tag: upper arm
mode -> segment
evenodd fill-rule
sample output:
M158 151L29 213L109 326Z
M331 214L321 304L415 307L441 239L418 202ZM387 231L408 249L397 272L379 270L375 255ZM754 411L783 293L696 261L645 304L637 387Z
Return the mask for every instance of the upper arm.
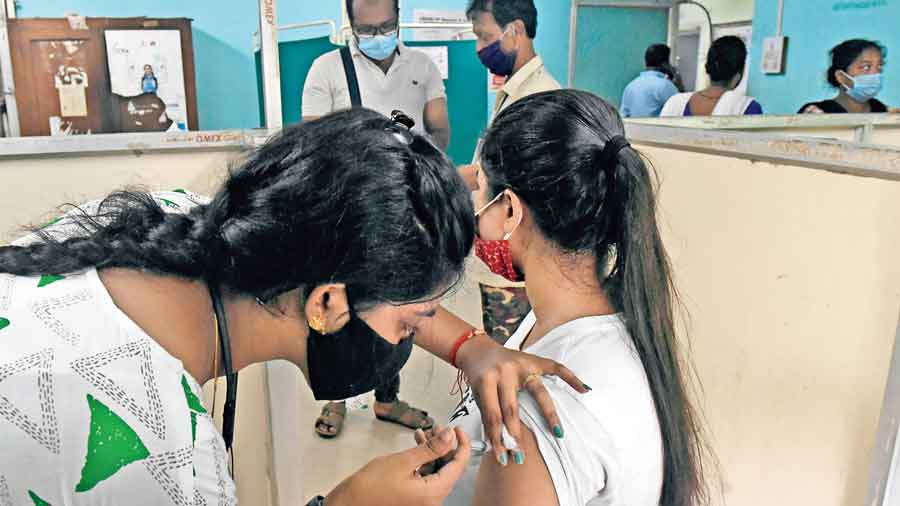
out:
M426 103L423 113L426 131L430 133L439 130L449 130L449 120L448 107L446 98L436 98Z
M426 57L425 64L426 62L428 76L425 81L426 85L426 102L431 102L437 99L446 99L446 92L443 80L440 71L436 65L431 59Z
M331 112L334 108L334 99L332 86L328 78L328 73L324 66L322 57L314 62L307 75L304 85L302 97L302 115L304 119L323 116Z
M473 506L485 506L499 504L518 506L565 506L586 504L599 495L606 493L607 463L613 461L615 445L593 412L578 399L579 395L557 378L542 378L544 385L556 405L565 434L564 438L556 438L546 427L537 402L526 392L519 392L519 417L521 421L518 443L525 456L524 464L518 465L510 461L507 467L501 467L492 456L482 457L475 483Z
M523 464L519 465L511 462L507 467L502 467L496 460L488 455L482 459L477 478L473 506L490 506L501 504L508 506L559 506L559 501L548 468L540 451L534 433L528 428L523 426L518 443L527 456Z

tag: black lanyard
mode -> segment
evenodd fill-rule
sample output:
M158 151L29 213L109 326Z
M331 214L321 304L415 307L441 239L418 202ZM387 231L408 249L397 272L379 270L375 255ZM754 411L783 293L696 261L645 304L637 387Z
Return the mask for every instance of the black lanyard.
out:
M216 316L220 339L223 367L227 380L226 397L223 412L223 419L222 434L227 452L231 451L234 435L238 374L233 368L233 364L231 352L231 344L226 315L217 284L211 283L209 289L214 311Z

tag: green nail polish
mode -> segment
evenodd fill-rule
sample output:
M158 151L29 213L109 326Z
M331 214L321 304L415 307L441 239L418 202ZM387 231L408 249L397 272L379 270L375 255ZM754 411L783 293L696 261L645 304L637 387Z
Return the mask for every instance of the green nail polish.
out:
M553 428L553 432L556 437L560 439L564 438L564 432L561 426L557 425L556 424Z
M524 454L520 452L516 451L518 452L514 452L514 458L516 465L520 465L524 464Z
M583 384L583 388L588 391L592 391L592 389L589 385L585 384Z
M508 464L508 458L506 453L502 453L499 457L499 462L502 466L506 467Z

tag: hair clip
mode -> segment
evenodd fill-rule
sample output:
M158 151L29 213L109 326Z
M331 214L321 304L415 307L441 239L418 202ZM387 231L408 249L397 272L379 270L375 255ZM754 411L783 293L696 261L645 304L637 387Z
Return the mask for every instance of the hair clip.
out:
M401 111L395 109L391 114L391 124L384 129L392 134L397 140L406 145L411 145L414 140L411 130L415 124L414 120Z
M395 123L404 126L410 131L415 125L415 121L410 117L403 112L399 110L393 110L391 113L391 120Z

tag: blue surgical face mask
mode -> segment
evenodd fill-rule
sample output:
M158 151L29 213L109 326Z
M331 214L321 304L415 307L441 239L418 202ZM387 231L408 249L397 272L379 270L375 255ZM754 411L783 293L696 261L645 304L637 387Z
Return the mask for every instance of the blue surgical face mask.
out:
M374 60L380 61L385 60L391 56L397 49L399 42L397 32L384 35L378 35L370 37L358 37L358 47L365 55Z
M508 77L512 75L516 61L517 53L516 51L510 54L504 53L501 47L501 43L507 32L504 32L498 40L478 51L478 56L482 64L492 73L499 76L504 76Z
M849 88L845 86L844 87L849 97L858 102L866 102L878 95L882 89L883 85L883 74L863 74L855 77L851 76L845 72L842 73L853 82L853 86Z

